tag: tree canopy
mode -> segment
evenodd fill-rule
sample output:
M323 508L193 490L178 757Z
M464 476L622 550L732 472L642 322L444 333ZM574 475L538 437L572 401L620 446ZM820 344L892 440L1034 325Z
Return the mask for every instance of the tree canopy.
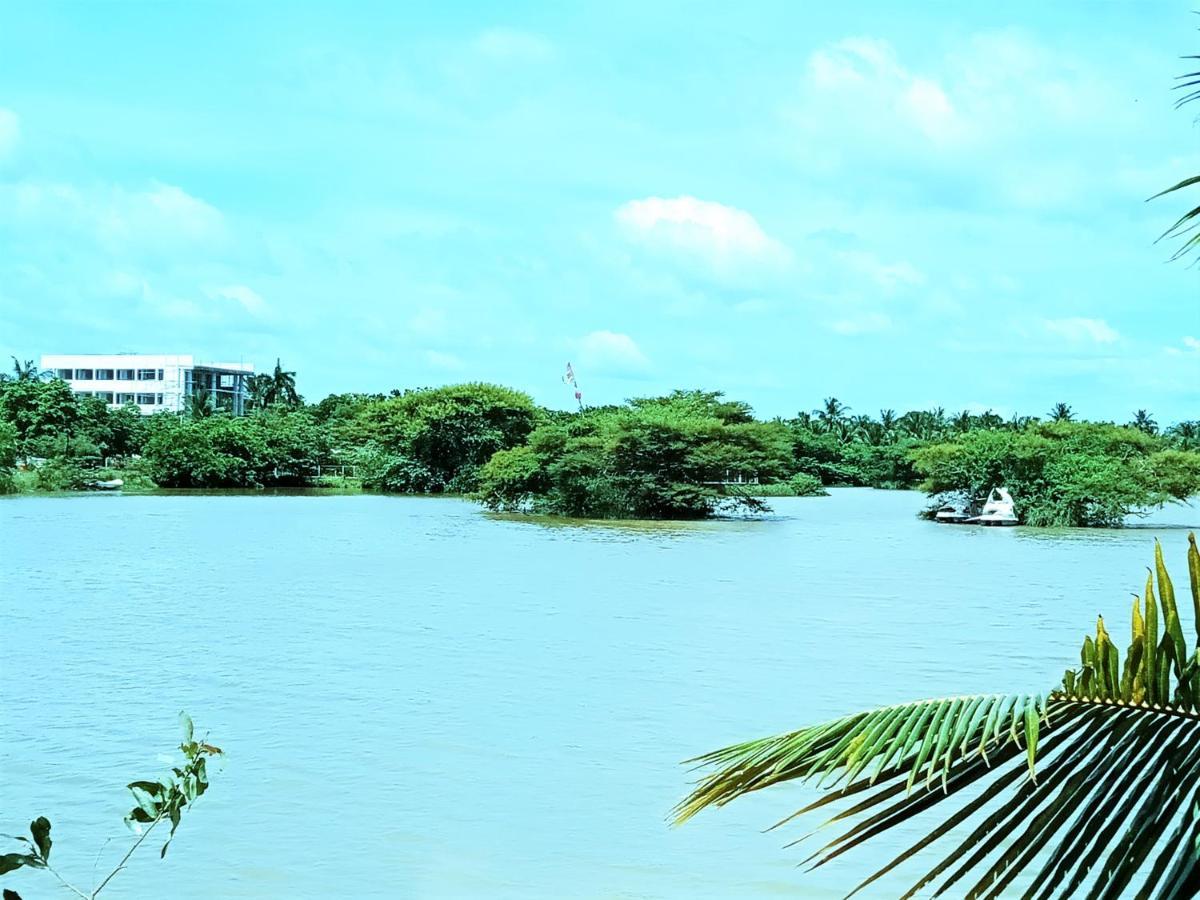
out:
M1136 428L1105 424L1062 422L1032 425L1019 431L983 430L969 432L942 443L922 447L913 453L914 466L926 479L924 488L933 494L951 493L971 498L983 498L993 487L1006 486L1017 500L1017 514L1024 524L1043 526L1115 526L1130 514L1200 493L1200 454L1170 448L1165 441Z
M600 518L703 518L719 511L760 510L765 506L750 495L750 488L728 482L775 481L794 473L789 436L782 424L754 422L747 405L723 401L718 393L678 392L665 397L634 400L622 407L584 412L565 421L543 424L529 436L528 445L496 453L480 472L478 496L488 507L499 510L530 510L559 515Z

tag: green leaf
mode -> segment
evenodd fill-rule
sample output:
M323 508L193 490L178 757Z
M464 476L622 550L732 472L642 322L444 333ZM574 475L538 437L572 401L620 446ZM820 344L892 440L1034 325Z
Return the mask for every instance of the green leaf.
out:
M154 796L147 790L136 784L130 785L130 789L138 809L152 820L159 815L159 805Z
M19 894L12 890L7 888L3 890L2 900L22 900Z
M39 817L30 824L30 832L37 847L40 855L43 860L48 860L52 843L50 836L51 824L47 818L43 817Z
M12 853L0 855L0 874L5 874L24 866L39 868L43 866L38 858L32 854L23 854Z
M192 720L184 710L179 713L179 720L183 735L183 740L184 744L193 742L194 728Z

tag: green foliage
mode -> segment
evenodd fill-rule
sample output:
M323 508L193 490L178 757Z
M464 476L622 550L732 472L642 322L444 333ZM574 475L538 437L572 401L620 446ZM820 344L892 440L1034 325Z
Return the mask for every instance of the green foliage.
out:
M1125 517L1149 507L1181 500L1200 492L1200 454L1168 449L1163 439L1132 428L1111 425L1065 422L1032 425L1021 431L990 430L970 432L938 444L916 450L913 456L916 470L926 477L924 488L932 494L951 493L980 498L997 485L1006 485L1017 500L1017 515L1023 523L1038 526L1119 526Z
M480 472L477 498L492 509L529 510L565 516L600 518L703 518L723 510L762 510L764 504L748 495L754 488L747 484L732 486L728 482L775 481L791 472L791 445L786 428L778 423L755 423L744 404L722 402L718 393L678 392L667 397L636 400L624 407L585 411L554 423L543 424L530 435L528 446L495 454Z
M70 491L83 489L87 483L96 479L95 470L82 467L75 459L65 456L59 456L48 459L34 470L36 489L42 491Z
M0 494L16 493L17 489L15 466L17 458L18 431L12 423L0 420Z
M117 866L90 891L85 891L67 882L49 863L52 845L50 821L42 815L30 824L30 837L4 835L22 844L20 851L0 855L0 876L21 868L46 870L56 877L60 884L84 900L94 900L124 867L132 855L160 822L169 822L168 838L161 848L160 858L164 857L185 812L207 791L210 784L206 760L222 755L222 751L203 740L195 740L192 720L184 713L179 714L184 737L179 748L184 757L184 763L171 769L171 773L155 781L136 781L127 785L135 804L124 820L138 835ZM20 899L16 892L5 889L5 900Z
M339 422L334 431L338 445L360 448L354 460L365 487L377 490L426 493L465 492L476 489L478 469L496 452L523 444L540 417L537 409L527 394L491 384L472 383L438 388L407 391L391 398L355 403L352 416Z
M40 438L56 438L68 434L79 424L84 415L78 400L67 383L57 379L46 381L34 379L20 379L0 383L0 419L16 427L21 455L25 455L24 443Z
M1009 896L1019 882L1023 897L1069 897L1085 889L1089 898L1128 896L1182 898L1200 893L1200 553L1190 534L1187 560L1196 638L1190 647L1160 546L1142 598L1134 597L1129 648L1124 663L1102 620L1083 643L1080 668L1067 671L1060 686L1047 694L976 695L920 701L859 713L775 737L732 746L693 760L711 771L675 810L677 822L765 787L791 781L810 782L826 793L776 826L840 802L844 809L824 822L846 829L807 858L814 868L897 826L912 834L919 817L947 801L942 818L892 861L859 883L854 894L936 845L942 858L902 896L953 894L972 898Z
M150 475L157 484L166 487L250 487L301 482L313 471L327 449L323 433L305 411L273 407L256 415L237 417L219 414L199 419L165 417L153 425L143 453Z
M747 486L745 491L757 497L796 497L827 496L828 494L819 478L805 473L797 473L785 481Z

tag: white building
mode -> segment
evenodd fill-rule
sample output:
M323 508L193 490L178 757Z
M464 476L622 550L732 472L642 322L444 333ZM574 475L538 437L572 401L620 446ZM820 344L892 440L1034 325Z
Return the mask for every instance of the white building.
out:
M134 402L144 414L166 411L180 412L184 409L189 395L204 390L219 409L227 409L237 416L243 413L247 394L246 380L253 372L253 365L238 363L201 363L191 355L123 354L45 355L41 356L41 369L68 382L76 394L98 397L113 407Z

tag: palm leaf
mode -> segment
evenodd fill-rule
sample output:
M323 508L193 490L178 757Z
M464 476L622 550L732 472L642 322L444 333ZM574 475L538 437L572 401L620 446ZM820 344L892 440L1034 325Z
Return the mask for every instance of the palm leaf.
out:
M774 737L717 750L691 761L708 773L674 811L677 822L771 785L793 781L810 783L824 794L774 827L827 808L834 813L798 843L829 827L840 831L803 860L815 868L937 808L941 816L922 837L850 891L856 894L903 864L937 853L940 857L904 896L927 892L972 898L1019 896L1034 898L1069 897L1084 890L1089 898L1193 896L1200 888L1200 616L1196 619L1196 643L1189 651L1172 582L1157 543L1154 567L1142 597L1134 597L1130 644L1123 660L1101 617L1081 648L1080 666L1067 672L1059 688L1046 695L1000 694L925 700L858 713ZM1194 610L1200 615L1200 558L1194 535L1189 535L1188 570Z

